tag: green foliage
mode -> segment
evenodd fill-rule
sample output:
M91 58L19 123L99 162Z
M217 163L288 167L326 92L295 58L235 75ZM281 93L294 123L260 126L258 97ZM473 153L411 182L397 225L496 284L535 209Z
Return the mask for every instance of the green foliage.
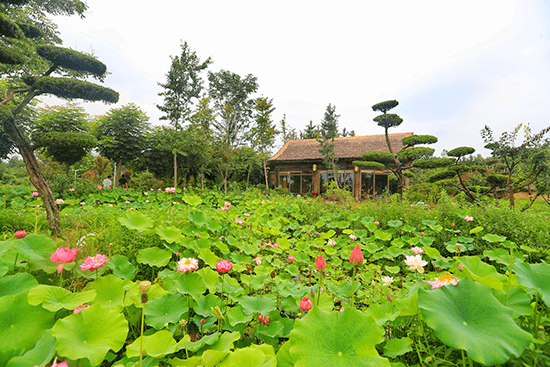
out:
M394 100L388 100L390 101L386 101L378 103L372 106L373 111L380 111L386 114L388 110L390 110L397 106L399 104L398 101Z
M23 32L21 30L17 24L13 22L4 14L0 14L0 34L10 38L23 38L24 36Z
M177 56L170 56L172 62L169 70L166 75L166 83L157 83L165 90L158 95L164 98L164 104L156 106L166 114L159 119L164 120L168 120L176 130L179 130L181 124L185 123L190 117L192 102L193 97L198 99L202 90L202 81L199 74L209 66L212 62L211 58L206 59L203 63L194 51L191 50L186 42L180 45L181 51L181 55Z
M399 126L403 121L403 119L397 115L395 114L384 114L378 116L374 118L374 121L380 126L386 129Z
M119 94L112 89L104 87L91 83L71 78L62 78L56 77L45 76L41 77L27 77L22 80L26 83L36 89L42 94L52 94L58 97L70 100L80 98L92 101L103 101L107 103L114 103L118 102Z
M0 45L0 63L7 64L20 64L24 63L25 59L24 58L21 54L9 47L2 45Z
M435 149L424 147L414 147L398 151L397 155L399 159L402 163L409 162L413 162L414 160L431 156L434 153Z
M492 185L490 186L501 187L505 187L507 182L508 178L507 176L494 173L493 173L486 175L486 180Z
M429 158L431 159L427 159L417 160L413 162L413 167L415 167L423 169L431 169L445 167L450 165L454 163L456 161L452 158Z
M447 156L455 157L459 159L467 155L473 154L475 151L475 149L470 147L459 147L451 150L447 152Z
M371 161L353 161L353 164L358 167L365 168L363 169L378 170L383 170L386 166L385 164L377 162Z
M386 165L390 164L394 162L394 156L390 152L382 151L374 151L370 152L367 152L362 155L362 159L366 161L373 161L381 163L385 165Z
M402 141L405 146L412 146L420 144L432 144L437 143L438 140L437 137L430 135L414 135L403 138Z
M44 36L44 32L39 28L29 24L25 23L17 23L17 24L27 38L37 38L42 37Z
M127 162L139 157L145 146L145 134L148 128L148 117L139 107L133 104L129 104L118 108L112 109L105 115L99 118L96 131L96 136L99 142L98 149L101 155L115 161L123 160Z
M97 76L103 76L107 70L106 65L91 56L70 49L49 45L40 45L36 47L37 53L42 57L48 60L53 64L61 67L79 71L85 71L93 74Z

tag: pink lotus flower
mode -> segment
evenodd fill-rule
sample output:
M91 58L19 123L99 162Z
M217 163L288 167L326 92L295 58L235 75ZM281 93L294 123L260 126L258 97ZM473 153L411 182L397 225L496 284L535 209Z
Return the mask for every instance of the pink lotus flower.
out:
M31 195L35 197L39 196L39 193L37 192L32 192Z
M262 257L261 256L258 256L252 260L258 265L262 265L261 264Z
M97 186L97 189L100 190L102 189L102 186Z
M327 243L327 245L336 245L336 241L332 239L329 239Z
M176 192L176 188L172 187L167 187L166 189L165 187L165 192L168 193L174 193Z
M421 248L416 246L412 248L411 249L411 250L414 254L419 255L417 254L421 254L425 251Z
M183 273L188 272L190 272L198 269L198 260L194 258L182 258L178 263L177 267L178 271Z
M316 262L316 270L321 271L325 270L326 266L326 262L322 256L321 255L317 257Z
M216 268L219 273L223 274L229 272L231 269L232 271L232 264L230 261L226 260L221 260L216 263Z
M25 237L27 235L26 231L23 230L19 230L15 232L14 235L17 239L21 239Z
M413 256L406 256L406 260L404 260L405 264L409 266L409 270L416 270L420 273L424 273L424 266L427 265L427 261L422 260L422 258L420 254Z
M89 308L90 306L86 304L76 307L74 311L73 310L73 314L78 314L82 309Z
M84 270L88 270L92 272L97 269L102 267L109 259L104 255L100 254L96 254L96 256L86 258L82 264L80 266L81 270L86 271Z
M439 288L443 286L450 285L456 286L459 281L459 279L455 277L451 274L447 274L442 276L438 278L435 278L434 281L428 281L426 282L432 286L432 290L435 289Z
M451 226L453 226L454 228L455 224L454 221L453 223L452 221Z
M54 360L54 361L51 367L68 367L68 365L66 361L58 363L57 362L57 356ZM37 367L36 365L35 367Z
M243 225L243 221L241 219L237 218L235 219L235 223L240 224L238 225Z
M465 216L464 219L468 222L473 222L474 220L475 219L471 216Z
M65 263L71 262L75 260L77 256L77 248L71 249L68 247L59 247L55 252L51 254L50 258L53 263L59 264L57 268L57 272L58 274L62 272Z
M306 297L305 297L301 299L300 304L300 309L303 313L304 312L311 310L313 306L313 304L310 298Z
M262 316L261 313L258 317L258 321L262 324L266 325L264 326L269 326L269 320L270 322L269 316Z
M60 198L55 200L55 204L59 205L64 203L64 200Z
M357 237L355 235L351 234L350 233L349 237L351 240L356 241L357 239Z
M364 261L364 257L360 248L358 244L350 254L349 260L352 265L360 265Z
M295 257L293 256L288 256L288 260L291 262L293 262L295 259Z
M385 276L380 279L383 281L384 286L389 286L394 281L393 277Z
M375 225L379 225L380 224L379 221L375 221L374 223Z
M422 230L420 233L421 236L424 236L424 232Z

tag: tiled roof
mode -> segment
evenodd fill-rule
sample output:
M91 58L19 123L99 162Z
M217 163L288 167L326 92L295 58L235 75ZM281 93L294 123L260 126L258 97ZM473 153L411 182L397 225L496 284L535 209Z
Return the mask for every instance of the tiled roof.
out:
M363 153L371 151L389 151L386 142L384 133L377 135L372 135L335 138L335 154L340 159L361 159ZM310 161L313 160L322 160L323 157L319 151L321 144L314 139L304 139L302 140L290 140L272 157L267 161L271 163L284 162ZM390 142L394 153L403 149L402 138L413 135L413 133L401 133L389 134Z

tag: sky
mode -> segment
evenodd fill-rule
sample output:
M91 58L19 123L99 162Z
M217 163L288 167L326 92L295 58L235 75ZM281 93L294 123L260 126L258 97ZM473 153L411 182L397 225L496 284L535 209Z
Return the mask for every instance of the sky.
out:
M534 134L550 124L550 110L547 106L550 95L550 33L548 28L550 5L546 0L288 0L148 0L87 0L89 10L84 19L77 17L54 17L65 47L94 53L106 65L110 74L103 84L121 93L118 104L82 103L89 114L101 114L129 103L135 103L148 115L152 124L166 124L157 105L163 102L158 84L164 82L171 63L170 57L181 54L180 44L186 41L202 60L212 57L211 71L227 70L243 76L251 74L257 78L259 89L254 96L272 98L275 108L273 118L278 124L284 114L289 125L300 131L311 121L319 125L328 104L335 105L340 129L354 130L356 135L383 134L384 130L372 120L378 115L371 107L378 102L396 99L400 104L390 112L400 115L404 122L389 132L408 132L438 136L435 155L460 146L474 146L477 155L490 156L479 133L485 125L489 125L497 137L521 123L529 123ZM66 103L53 97L43 99L49 105ZM280 140L274 150L281 147Z

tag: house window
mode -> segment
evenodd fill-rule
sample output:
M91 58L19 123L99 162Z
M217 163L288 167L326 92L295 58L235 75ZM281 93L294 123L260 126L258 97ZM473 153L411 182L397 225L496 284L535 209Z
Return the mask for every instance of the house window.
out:
M339 171L337 174L338 188L353 192L353 176L354 176L352 171ZM329 171L320 171L319 177L320 179L320 192L323 193L326 191L325 185L329 183L334 181L333 177L333 173Z
M361 174L361 198L364 199L368 198L369 196L374 195L374 174L371 172L362 171Z
M384 194L384 193L388 191L388 175L386 174L376 174L375 177L375 182L374 186L375 190L374 189L374 194L380 196Z
M293 171L291 172L279 172L279 183L282 188L288 189L290 193L297 194L304 194L311 193L313 185L313 171Z

